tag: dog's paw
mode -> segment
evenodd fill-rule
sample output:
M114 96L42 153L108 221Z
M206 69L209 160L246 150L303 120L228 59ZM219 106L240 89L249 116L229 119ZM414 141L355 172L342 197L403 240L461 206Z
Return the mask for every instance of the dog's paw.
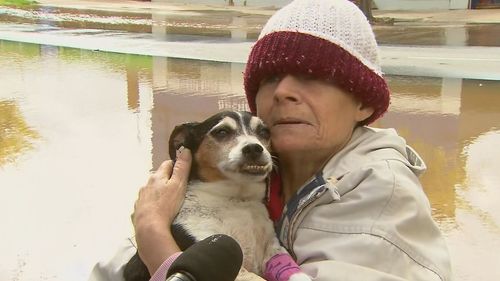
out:
M288 281L312 281L312 279L306 274L302 272L298 272L291 275Z
M301 271L300 268L290 255L287 253L285 254L279 254L272 257L266 264L264 274L265 279L269 281L311 281L312 279L306 274Z

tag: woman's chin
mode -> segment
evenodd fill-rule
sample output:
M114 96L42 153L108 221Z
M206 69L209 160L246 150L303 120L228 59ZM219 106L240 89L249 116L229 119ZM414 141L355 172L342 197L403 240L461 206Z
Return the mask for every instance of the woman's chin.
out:
M295 153L299 153L302 151L310 151L311 148L309 143L302 141L304 140L296 137L294 138L287 138L277 139L272 141L273 151L274 152L278 154Z
M273 147L273 151L279 154L287 152L296 153L301 151L306 150L310 151L315 148L313 142L317 137L313 127L309 125L298 125L294 126L276 126L272 128L271 133L271 142Z

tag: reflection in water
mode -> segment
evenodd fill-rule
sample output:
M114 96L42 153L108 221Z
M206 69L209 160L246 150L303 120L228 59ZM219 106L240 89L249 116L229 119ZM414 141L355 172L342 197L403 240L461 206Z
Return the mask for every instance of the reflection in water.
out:
M496 188L497 184L500 180L500 176L497 164L500 157L500 149L497 148L500 143L500 130L491 131L481 135L472 141L466 146L463 153L467 160L465 166L468 178L467 185L461 187L461 197L459 201L460 207L468 210L480 217L487 227L493 232L500 236L500 213L497 209L497 201L500 196L500 189Z
M2 253L0 275L2 280L86 280L92 263L108 254L111 249L116 249L122 238L130 235L131 228L129 215L139 187L144 181L151 164L151 129L150 113L152 92L151 85L151 68L152 58L120 55L0 41L0 84L1 118L12 116L6 109L23 119L43 140L36 149L28 152L30 157L17 157L13 165L3 166L0 170L0 184L3 194L0 200L0 212L8 215L3 224L4 229L10 229L2 235L1 249ZM133 81L134 87L127 87L127 77ZM2 140L5 135L2 124ZM127 76L128 71L136 74Z
M154 75L153 84L154 90L152 116L152 124L153 136L152 140L153 150L153 168L158 167L164 159L168 159L168 140L171 132L176 125L187 122L198 121L218 111L225 110L248 110L242 87L243 83L242 76L244 65L235 63L219 63L191 60L159 58L157 56L154 60Z
M222 9L216 10L188 11L183 10L159 13L132 13L94 10L85 10L62 8L53 8L45 7L37 10L5 7L0 6L0 22L39 24L38 32L49 31L60 28L67 29L82 29L89 33L113 35L110 31L116 31L114 35L120 35L119 31L143 34L152 33L154 38L164 40L191 40L195 38L208 38L217 39L224 38L239 41L247 41L247 39L256 39L263 25L273 11L264 13L268 15L250 14L242 12ZM245 37L235 36L237 31L244 31ZM171 38L165 35L178 35Z
M0 99L0 167L4 166L7 163L11 163L15 161L16 157L25 153L29 150L33 148L33 141L39 138L39 134L27 125L16 103L12 101Z
M464 152L469 144L484 133L497 130L500 126L500 97L498 93L500 82L496 81L464 80L458 79L392 77L389 82L392 92L392 101L390 110L377 125L385 127L395 127L421 155L429 168L422 178L422 182L432 204L435 217L442 222L454 220L457 201L456 189L468 186L466 164L467 156Z
M229 109L247 109L242 87L243 64L123 55L0 41L0 117L2 149L6 135L16 139L20 149L5 158L2 150L0 160L10 159L16 165L4 165L0 171L0 187L16 186L16 190L8 190L10 200L0 203L0 212L15 215L4 223L6 229L17 229L2 240L8 241L0 262L8 269L5 279L36 280L41 276L50 280L86 280L92 263L113 253L121 239L131 234L129 217L138 189L146 180L148 171L155 168L168 157L168 138L173 127L180 123L200 120L218 111ZM491 81L389 76L389 84L393 93L390 111L375 125L381 127L395 127L421 155L429 167L421 179L440 227L445 231L459 281L487 280L493 276L500 276L499 267L494 264L494 254L500 250L500 210L496 202L500 180L496 171L500 161L498 145L500 141L500 81ZM480 258L485 266L479 271L469 267L469 259L462 256ZM39 137L44 140L34 151L27 148ZM49 248L55 259L44 259ZM488 239L492 245L484 246L482 239Z

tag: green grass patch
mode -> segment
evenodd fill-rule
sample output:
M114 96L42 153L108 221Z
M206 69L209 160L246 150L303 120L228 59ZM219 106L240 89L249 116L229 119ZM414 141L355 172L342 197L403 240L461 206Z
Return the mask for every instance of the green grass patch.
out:
M0 0L0 5L9 6L30 6L38 4L38 2L31 0Z

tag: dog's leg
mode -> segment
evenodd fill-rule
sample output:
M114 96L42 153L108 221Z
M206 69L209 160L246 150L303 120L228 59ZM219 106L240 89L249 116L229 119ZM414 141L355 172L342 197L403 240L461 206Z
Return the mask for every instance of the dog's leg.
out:
M264 263L262 268L265 269L266 267L267 262L273 257L280 254L288 254L288 251L283 247L281 245L278 239L273 234L273 236L266 247L266 249L263 261Z
M273 239L267 249L265 263L263 267L266 280L271 281L311 281L312 279L306 274L301 271L299 267L287 251L286 249L281 246L277 238L273 236Z

